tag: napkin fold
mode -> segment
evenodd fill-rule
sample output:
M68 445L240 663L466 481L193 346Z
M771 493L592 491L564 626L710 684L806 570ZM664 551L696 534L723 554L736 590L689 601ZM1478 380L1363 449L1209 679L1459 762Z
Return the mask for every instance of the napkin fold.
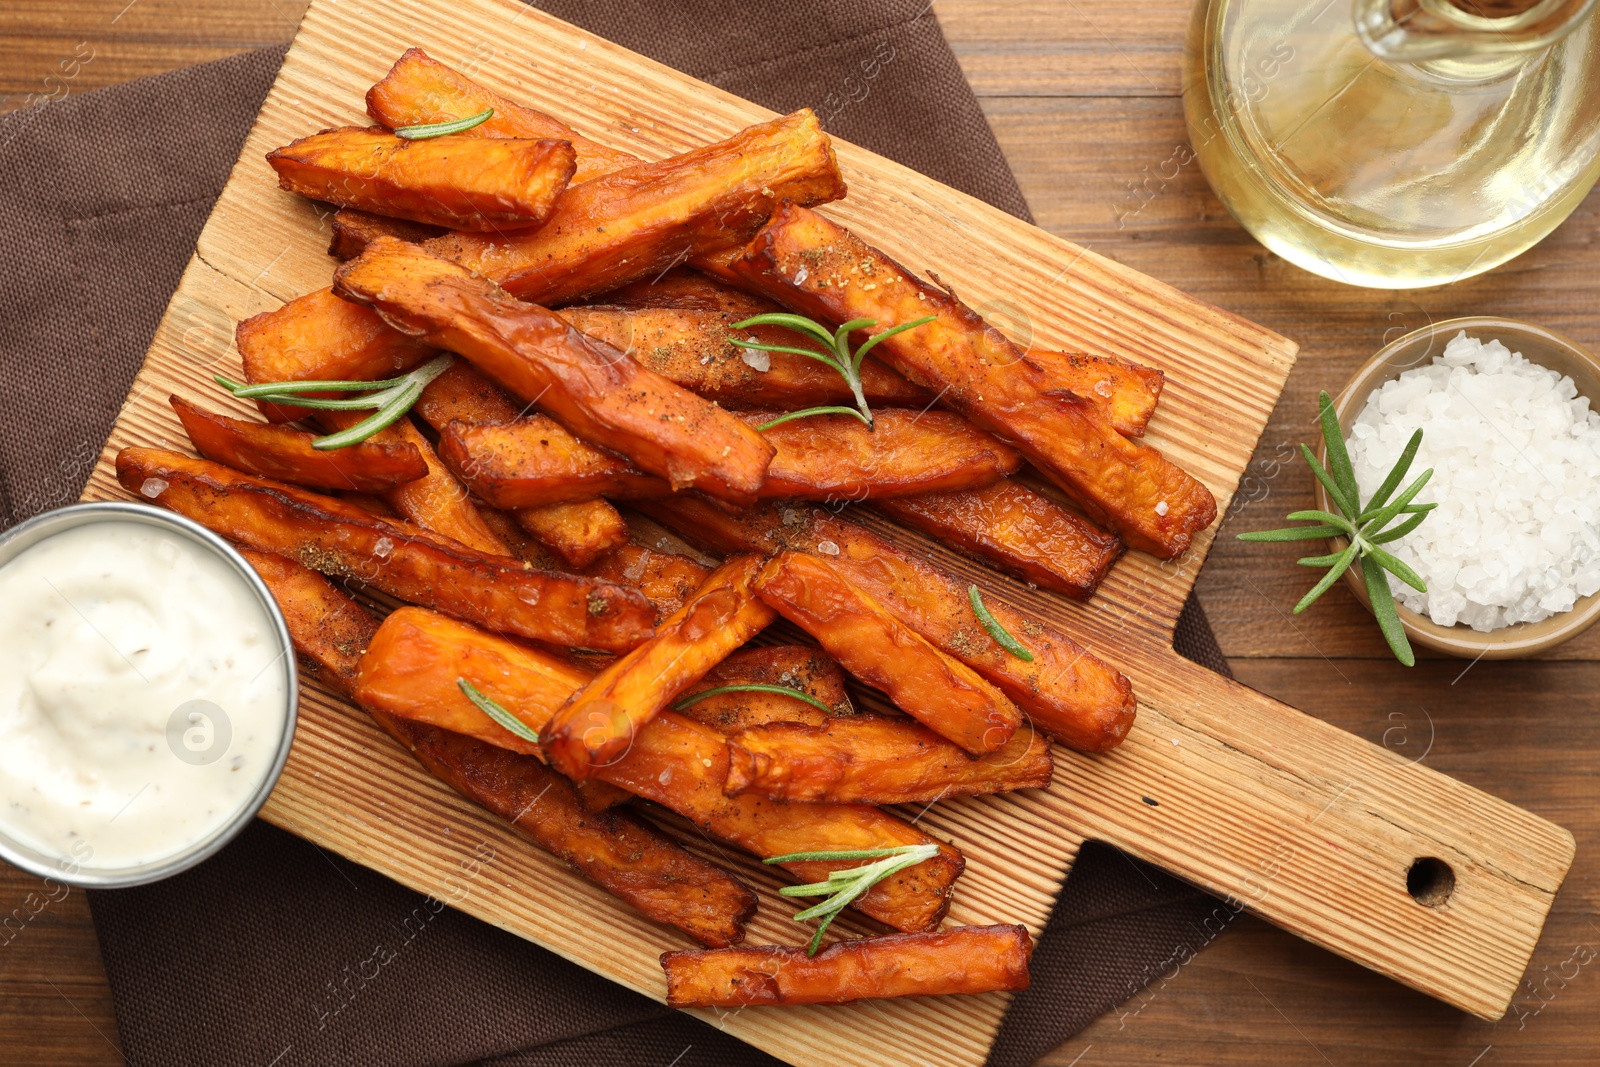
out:
M189 872L151 886L89 894L127 1058L135 1065L227 1067L315 1065L552 1067L620 1063L682 1067L776 1064L774 1060L710 1026L608 982L557 956L259 821L217 856ZM0 416L0 526L76 500L281 59L282 48L254 52L0 116L0 225L11 238L0 256L0 370L7 388ZM1028 219L1027 205L925 0L605 0L548 0L535 6L776 110L814 106L832 131ZM1233 914L1208 895L1105 845L1091 843L1083 850L1033 957L1034 987L1016 997L989 1062L994 1067L1028 1064L1204 947ZM1178 622L1177 651L1224 674L1228 668L1196 601ZM221 329L197 315L194 330Z

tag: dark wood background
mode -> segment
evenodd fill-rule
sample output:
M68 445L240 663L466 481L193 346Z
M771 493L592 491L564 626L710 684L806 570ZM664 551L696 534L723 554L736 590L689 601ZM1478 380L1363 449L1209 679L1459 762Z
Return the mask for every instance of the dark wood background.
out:
M1540 247L1488 275L1445 288L1390 294L1348 288L1301 272L1260 247L1231 220L1188 157L1179 96L1183 38L1190 10L1185 0L1150 0L1107 6L1076 0L934 0L935 8L1042 226L1290 336L1301 344L1301 358L1200 581L1202 600L1241 681L1313 714L1546 816L1575 832L1579 852L1511 1013L1495 1024L1469 1018L1250 918L1239 921L1191 962L1045 1057L1053 1067L1159 1063L1237 1065L1357 1064L1456 1067L1600 1063L1600 705L1591 688L1600 678L1600 627L1537 662L1481 663L1429 658L1408 671L1391 660L1371 620L1341 587L1301 618L1287 613L1309 582L1292 546L1242 545L1231 534L1265 527L1311 500L1311 477L1290 455L1293 443L1312 440L1315 392L1336 391L1369 353L1404 331L1460 314L1497 313L1532 320L1598 346L1596 196ZM305 0L8 0L0 9L0 111L289 39ZM109 994L85 900L79 891L39 907L38 879L0 866L0 972L0 1063L108 1065L122 1061ZM72 80L48 80L62 58L92 54Z

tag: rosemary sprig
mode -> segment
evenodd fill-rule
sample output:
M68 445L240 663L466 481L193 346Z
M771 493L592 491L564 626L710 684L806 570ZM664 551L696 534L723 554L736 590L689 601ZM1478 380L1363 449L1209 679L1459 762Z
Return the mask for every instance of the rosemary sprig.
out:
M463 677L457 677L457 685L470 701L498 724L520 738L534 744L539 744L539 735L501 705L487 697Z
M462 118L434 123L405 126L394 129L395 135L404 139L427 139L470 130L488 120L494 113L494 109L490 108L476 114Z
M726 693L745 692L758 692L773 693L788 696L805 702L825 712L831 713L832 709L825 703L816 697L797 688L770 684L739 684L717 687L697 692L681 698L671 705L673 710L681 710L710 697Z
M343 431L316 438L312 447L321 450L334 450L361 442L398 421L410 410L425 387L450 366L453 356L443 354L403 376L380 381L349 381L343 380L293 381L247 384L216 376L215 380L237 398L322 410L348 410L377 409L374 415ZM314 392L362 392L367 395L345 398L326 398L301 395Z
M979 587L975 584L971 584L968 591L969 599L973 612L993 639L1014 656L1025 662L1034 661L1034 655L1013 636L989 611L983 601Z
M879 862L830 872L827 881L780 888L780 895L791 897L827 896L825 900L796 914L793 918L798 922L822 919L807 949L808 955L815 955L827 928L842 910L880 882L938 854L938 845L931 843L876 849L804 852L767 858L765 864L800 862L875 859Z
M733 324L731 329L744 329L764 325L784 327L819 342L825 350L765 343L752 339L730 338L731 343L741 348L798 355L818 361L838 372L849 386L856 401L856 408L833 406L814 407L787 414L757 428L764 430L788 420L822 414L846 414L858 418L871 430L875 423L864 395L860 373L865 356L879 343L902 332L932 322L937 316L930 315L904 323L872 336L852 353L849 343L850 333L877 325L877 319L859 318L845 323L832 333L822 324L803 316L785 313L769 313L755 316Z
M1275 542L1341 537L1349 541L1345 549L1325 555L1302 557L1299 564L1328 570L1292 610L1295 615L1304 611L1358 561L1373 613L1392 652L1405 666L1413 666L1416 659L1403 630L1385 571L1419 591L1426 592L1426 584L1407 564L1380 546L1397 540L1415 530L1437 503L1412 503L1433 473L1431 467L1394 496L1413 463L1423 437L1421 428L1412 435L1394 467L1364 506L1332 400L1326 391L1319 393L1320 425L1328 453L1328 467L1324 467L1303 442L1299 450L1338 512L1307 510L1290 513L1286 518L1311 525L1239 534L1240 541ZM1403 515L1407 517L1394 526L1388 525Z

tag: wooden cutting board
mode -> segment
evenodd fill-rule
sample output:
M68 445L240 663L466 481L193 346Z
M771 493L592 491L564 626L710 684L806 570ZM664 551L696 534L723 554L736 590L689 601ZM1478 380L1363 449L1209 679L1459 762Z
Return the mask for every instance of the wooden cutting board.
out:
M1208 532L1183 559L1165 564L1135 553L1119 563L1094 603L1082 605L1018 584L880 519L861 521L1067 629L1131 676L1140 701L1139 722L1119 750L1092 758L1060 749L1052 789L942 803L908 814L969 858L950 913L951 924L1021 921L1038 933L1084 839L1105 839L1314 942L1477 1015L1497 1018L1508 1007L1575 850L1566 830L1193 665L1171 651L1173 625L1211 541ZM188 444L165 399L173 391L243 410L210 383L211 374L239 371L233 325L329 281L328 220L315 206L280 190L262 157L269 149L323 127L364 122L362 95L404 48L416 45L501 92L566 120L587 135L654 159L729 135L771 113L512 1L314 0L198 245L84 496L120 499L111 460L127 444ZM839 145L851 197L826 210L914 269L933 270L1021 343L1125 356L1164 369L1169 383L1148 439L1209 485L1225 509L1293 363L1296 345L857 147ZM358 711L307 684L292 758L262 817L659 1000L665 992L656 956L688 941L614 901L431 778ZM923 1063L970 1066L983 1062L1008 1001L1001 995L700 1014L709 1021L793 1064L901 1064L910 1048ZM770 872L687 831L686 845L735 867L762 895L750 943L801 943L805 936ZM841 933L868 929L842 919Z

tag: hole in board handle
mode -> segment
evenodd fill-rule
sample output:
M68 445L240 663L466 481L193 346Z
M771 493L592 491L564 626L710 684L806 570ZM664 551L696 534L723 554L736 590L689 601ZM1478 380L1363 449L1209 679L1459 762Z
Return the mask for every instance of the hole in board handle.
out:
M1411 897L1423 906L1436 908L1445 904L1452 895L1456 882L1455 872L1445 861L1432 857L1423 857L1414 860L1407 872L1406 883L1407 890Z

